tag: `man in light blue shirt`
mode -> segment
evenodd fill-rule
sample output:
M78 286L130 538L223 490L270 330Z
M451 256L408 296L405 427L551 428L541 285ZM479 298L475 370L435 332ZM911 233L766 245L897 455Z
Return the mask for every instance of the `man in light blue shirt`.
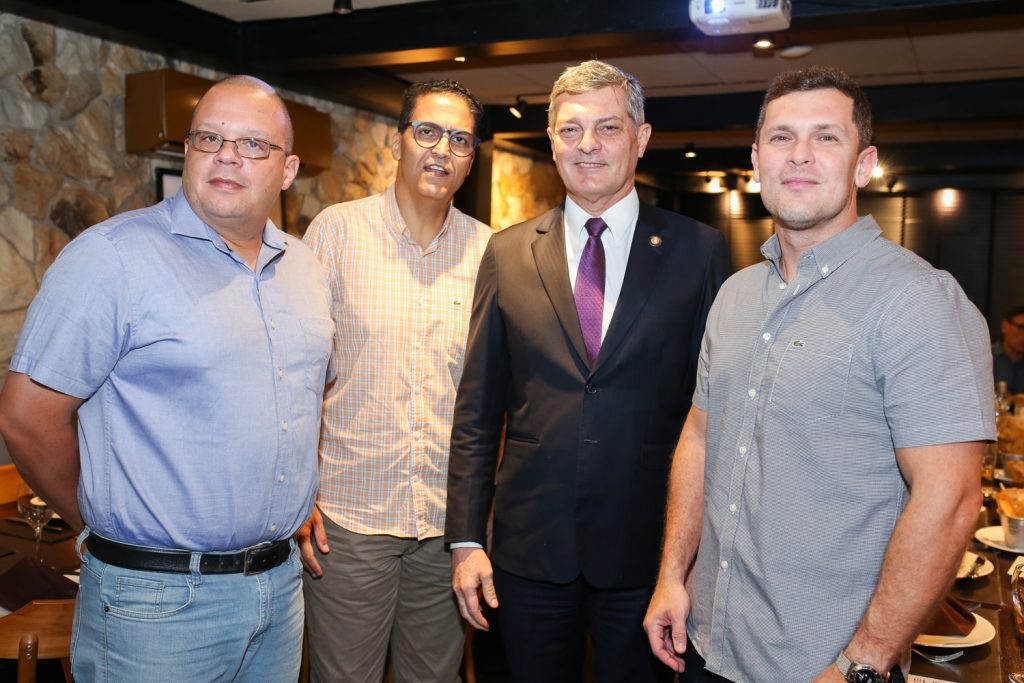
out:
M250 77L232 77L212 87L196 106L186 148L182 192L152 207L123 214L93 227L69 244L48 272L28 314L0 400L0 429L23 476L74 528L84 527L81 581L72 661L78 680L295 680L298 673L303 616L299 558L289 538L311 513L316 486L316 453L321 401L334 334L319 262L300 241L283 233L267 220L272 205L293 180L300 161L291 153L293 130L284 103L269 85Z

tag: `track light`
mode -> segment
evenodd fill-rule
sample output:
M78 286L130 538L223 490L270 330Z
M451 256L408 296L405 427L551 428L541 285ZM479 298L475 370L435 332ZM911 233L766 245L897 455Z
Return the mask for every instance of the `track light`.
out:
M697 152L695 147L692 143L685 145L684 152L684 158L691 159L697 157Z
M333 7L333 12L336 14L343 15L352 13L353 9L352 4L352 0L334 0Z
M518 96L514 105L509 107L509 111L516 119L522 119L528 105L526 101L522 96Z

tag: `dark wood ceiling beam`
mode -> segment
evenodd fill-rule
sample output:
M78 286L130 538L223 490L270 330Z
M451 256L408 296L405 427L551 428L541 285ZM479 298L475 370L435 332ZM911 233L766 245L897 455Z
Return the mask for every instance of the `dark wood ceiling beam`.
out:
M629 43L705 40L689 21L687 3L680 0L648 0L632 3L625 12L620 1L605 0L585 3L577 0L440 0L374 8L342 16L333 15L244 23L241 44L246 59L284 71L336 68L379 67L446 61L458 55L488 57L608 48ZM909 3L898 0L864 0L849 3L801 1L794 6L793 29L809 31L826 28L865 28L916 21L934 21L992 16L1019 15L1017 0L921 0ZM715 39L721 45L730 39Z
M176 0L107 0L103 2L85 2L81 0L0 0L0 11L51 24L62 28L164 55L173 59L180 59L231 72L236 71L240 25L235 22Z

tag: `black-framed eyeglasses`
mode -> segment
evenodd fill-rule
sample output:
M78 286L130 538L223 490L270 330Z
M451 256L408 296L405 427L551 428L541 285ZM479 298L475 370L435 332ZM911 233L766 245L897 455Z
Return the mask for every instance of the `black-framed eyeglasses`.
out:
M472 133L462 130L446 129L436 123L421 121L414 121L407 124L405 128L411 127L413 131L413 139L419 146L429 149L436 147L443 137L447 134L449 148L454 156L465 157L472 155L479 143L479 139Z
M234 143L239 156L250 159L263 159L269 157L271 150L285 151L282 147L263 139L251 137L233 139L226 139L220 134L209 131L198 130L187 133L189 145L192 149L207 153L214 153L219 152L225 142Z

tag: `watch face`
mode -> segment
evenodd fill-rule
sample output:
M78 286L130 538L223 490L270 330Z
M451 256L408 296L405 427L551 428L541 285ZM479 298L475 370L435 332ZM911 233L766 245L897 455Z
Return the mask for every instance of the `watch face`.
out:
M884 680L880 674L874 668L869 665L857 664L853 664L850 669L847 675L847 679L848 683L880 683Z

